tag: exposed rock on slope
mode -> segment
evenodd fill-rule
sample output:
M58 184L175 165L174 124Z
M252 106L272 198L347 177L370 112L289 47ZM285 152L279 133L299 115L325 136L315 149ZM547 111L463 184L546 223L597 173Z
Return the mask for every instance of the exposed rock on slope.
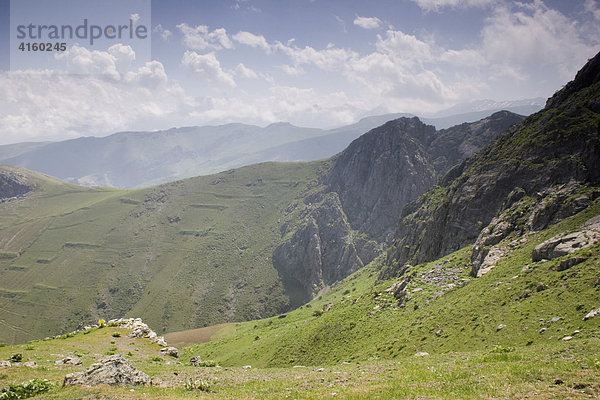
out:
M502 132L524 117L509 112L500 112L475 123L461 125L436 132L435 128L424 124L417 118L402 118L388 122L355 140L348 148L333 159L330 169L321 173L320 180L303 199L307 209L296 226L288 230L289 220L284 223L287 240L273 252L273 261L289 291L294 287L300 289L293 304L299 304L309 299L322 289L342 279L371 261L379 254L378 249L391 240L402 208L408 203L427 191L444 174L452 167L488 144Z
M407 262L418 263L431 260L474 242L483 228L488 226L494 217L509 209L525 195L531 198L538 213L535 229L539 229L561 217L555 210L549 218L539 211L543 209L553 211L544 204L552 199L546 196L540 199L537 193L549 190L554 186L574 182L584 186L600 183L600 139L598 135L600 120L600 55L596 55L577 75L575 79L549 100L545 109L531 116L502 135L497 141L480 153L449 172L441 187L406 207L397 231L394 249L389 254L390 264L401 265ZM498 225L488 227L489 231L500 230L499 237L506 237L515 227ZM396 267L385 271L381 277L395 275Z
M21 173L18 169L13 169L9 167L0 169L0 202L7 199L21 196L31 191L35 186L28 178L25 174Z
M64 380L63 386L76 385L81 385L92 386L104 384L112 386L126 386L151 385L151 380L149 376L138 370L121 354L106 357L98 363L94 364L82 372L76 372L67 375Z

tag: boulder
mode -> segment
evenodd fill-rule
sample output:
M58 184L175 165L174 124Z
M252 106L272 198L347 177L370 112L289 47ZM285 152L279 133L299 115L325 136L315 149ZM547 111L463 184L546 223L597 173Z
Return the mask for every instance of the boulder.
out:
M201 357L199 356L195 356L190 359L190 363L194 366L198 366L202 361Z
M557 271L563 271L569 269L578 264L583 262L587 259L583 257L574 257L561 261L557 268Z
M76 357L66 357L60 360L56 361L55 360L55 365L79 365L83 364L82 360L80 358Z
M177 358L178 358L178 349L174 347L165 347L160 350L161 353Z
M596 216L587 221L582 227L580 231L575 232L564 235L557 235L543 242L534 248L532 255L532 261L540 261L544 259L550 260L559 257L567 255L581 249L586 248L594 244L600 240L600 216Z
M584 321L587 320L588 320L600 314L600 307L589 312L583 319Z
M0 361L0 368L6 368L11 367L12 364L8 361Z
M34 361L27 361L23 363L22 366L30 368L37 368L38 366L36 362Z
M138 370L121 354L106 357L99 362L91 366L84 371L69 374L64 378L63 386L78 385L93 386L103 384L114 386L126 386L151 385L151 380L149 376Z

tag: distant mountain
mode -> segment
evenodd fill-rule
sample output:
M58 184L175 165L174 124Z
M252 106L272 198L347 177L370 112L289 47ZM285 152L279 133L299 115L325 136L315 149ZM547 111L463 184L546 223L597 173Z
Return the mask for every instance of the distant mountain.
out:
M413 117L413 114L388 114L363 118L355 124L328 130L298 127L285 123L275 123L263 128L254 125L236 124L213 126L177 128L153 132L121 132L105 137L87 137L51 143L24 143L0 146L0 164L11 164L48 174L78 185L129 188L146 187L189 177L212 174L229 169L266 161L310 161L328 158L340 152L362 134L388 121L403 117ZM473 122L484 118L499 110L495 109L473 113L421 119L425 123L441 129L467 122ZM520 110L516 113L528 115L530 110ZM512 104L506 103L507 110L511 110ZM488 106L500 104L487 102ZM471 105L478 108L483 105Z

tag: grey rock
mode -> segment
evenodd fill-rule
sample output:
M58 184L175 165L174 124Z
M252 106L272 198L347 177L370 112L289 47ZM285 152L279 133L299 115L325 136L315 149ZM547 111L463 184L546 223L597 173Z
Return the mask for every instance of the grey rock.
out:
M429 353L425 352L418 352L413 355L416 357L422 357L429 356Z
M93 386L104 384L112 386L126 386L151 385L151 380L149 376L138 370L122 355L117 355L109 356L94 364L84 371L67 374L62 386L77 385Z
M178 349L174 347L170 346L171 347L166 347L161 349L160 352L173 357L178 358Z
M575 258L571 258L561 261L557 268L557 271L563 271L572 268L572 267L585 261L587 259L583 257L573 257Z
M600 307L589 312L583 319L584 321L593 318L599 314L600 314Z
M34 361L27 361L23 363L22 366L30 368L37 368L38 366L36 362Z
M202 361L202 360L201 356L195 356L190 359L190 363L194 366L198 366Z
M574 251L589 247L600 240L600 216L596 216L587 221L582 227L580 231L575 232L564 235L557 235L543 242L534 248L532 252L532 261L538 261L548 258L548 260L563 256L574 252Z
M508 325L503 324L499 324L497 327L496 331L499 331L505 328Z
M8 361L0 360L0 368L7 368L11 367L12 364Z
M82 360L80 358L76 357L66 357L62 359L55 361L55 365L79 365L83 364Z

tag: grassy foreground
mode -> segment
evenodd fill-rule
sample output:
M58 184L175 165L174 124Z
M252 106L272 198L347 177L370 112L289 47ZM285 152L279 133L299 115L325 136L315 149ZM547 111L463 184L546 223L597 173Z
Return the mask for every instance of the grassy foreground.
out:
M387 399L408 398L452 399L461 398L536 398L540 399L561 398L596 398L600 393L600 355L598 351L600 340L596 338L566 342L558 341L552 346L537 346L493 349L480 351L434 354L422 357L408 356L393 360L344 363L322 367L297 366L288 368L192 367L184 356L181 366L173 358L159 355L158 346L150 344L147 339L128 339L126 330L117 328L102 328L85 335L81 333L67 339L56 339L0 348L0 359L6 359L16 352L22 352L24 360L37 362L38 368L19 366L0 369L0 387L34 378L48 378L54 385L51 390L36 397L42 399L167 399L171 398L244 399L274 399L289 398L300 399L345 398L350 399L373 398ZM61 388L63 378L67 373L83 369L105 353L115 352L126 354L137 367L152 376L154 387L114 388L106 386ZM54 366L54 362L64 355L81 356L84 366L68 367ZM186 388L186 381L195 382L196 389ZM122 337L112 337L117 331Z
M35 378L49 379L55 386L37 398L68 399L159 399L182 398L234 399L408 398L447 399L600 398L600 317L584 321L583 316L600 305L599 286L595 284L600 276L600 244L551 261L531 262L531 251L538 244L556 234L578 230L585 221L600 213L600 202L596 201L588 209L541 232L528 234L525 239L511 246L511 251L488 273L477 280L468 276L470 248L464 248L439 260L414 267L404 303L400 305L386 289L398 280L378 281L380 265L375 262L349 277L325 294L297 310L267 319L175 333L168 336L181 345L179 360L160 354L158 346L145 339L129 339L125 329L107 327L60 338L0 347L0 360L7 360L16 354L23 354L23 362L0 370L0 388ZM113 388L107 386L60 388L66 373L82 370L106 355L122 352L136 367L153 377L153 387ZM80 366L55 366L54 362L65 356L80 356L85 363ZM573 256L585 257L584 261L564 271L556 270L560 261ZM216 367L193 367L188 360L197 355L221 365ZM21 366L26 361L36 361L36 368Z

